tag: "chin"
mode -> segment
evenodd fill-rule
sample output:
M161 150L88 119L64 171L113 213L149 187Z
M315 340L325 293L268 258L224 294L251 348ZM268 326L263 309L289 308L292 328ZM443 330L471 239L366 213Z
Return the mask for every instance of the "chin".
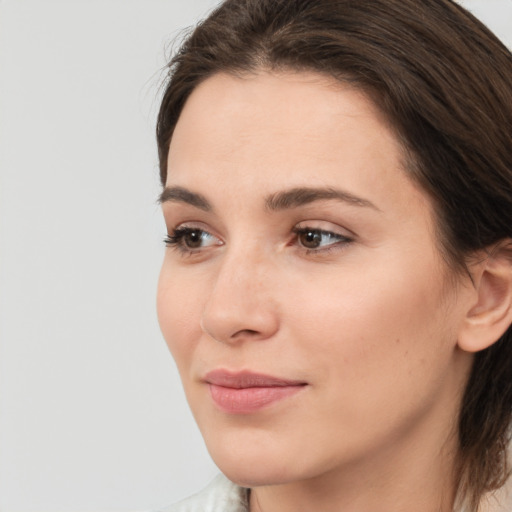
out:
M253 441L251 449L241 449L239 444L226 442L219 446L212 447L207 445L212 458L222 473L231 481L243 487L252 487L282 484L299 479L296 464L290 462L288 457L280 451L261 446Z
M272 461L264 462L258 467L254 467L247 464L241 464L223 465L217 464L222 473L231 481L240 486L250 488L262 486L285 484L298 479L281 468L274 468L270 465Z
M210 450L211 455L216 465L227 478L239 486L248 488L277 485L283 485L295 482L313 480L326 471L326 466L330 461L313 460L309 457L301 459L299 450L293 450L288 453L284 450L271 450L259 449L242 451L233 449L227 443L228 449Z

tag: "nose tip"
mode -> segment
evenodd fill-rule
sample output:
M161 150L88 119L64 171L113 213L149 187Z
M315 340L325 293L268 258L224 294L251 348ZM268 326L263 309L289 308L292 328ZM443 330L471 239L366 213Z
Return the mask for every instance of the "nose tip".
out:
M271 280L258 278L258 268L246 269L239 269L238 273L234 267L230 265L230 272L219 274L203 311L201 319L201 328L208 336L217 341L225 343L235 343L244 340L264 340L272 337L277 331L279 327L278 312L272 297L272 289Z
M211 305L205 310L201 322L201 328L210 338L223 343L235 343L242 340L264 340L272 337L278 329L277 317L273 311L266 311L256 305L252 308L243 310L239 301L238 301L230 307L228 306L222 309L212 308Z

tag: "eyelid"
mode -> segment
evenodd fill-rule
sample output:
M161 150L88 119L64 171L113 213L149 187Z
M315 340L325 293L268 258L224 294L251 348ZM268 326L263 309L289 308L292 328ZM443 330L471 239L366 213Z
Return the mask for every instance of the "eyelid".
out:
M339 236L352 239L356 239L357 235L349 229L329 221L321 220L313 220L315 219L298 222L293 229L294 231L299 230L309 229L333 234Z
M169 230L169 231L174 233L179 231L190 230L195 230L204 232L220 240L221 238L212 227L208 225L203 222L199 221L186 221L178 223Z

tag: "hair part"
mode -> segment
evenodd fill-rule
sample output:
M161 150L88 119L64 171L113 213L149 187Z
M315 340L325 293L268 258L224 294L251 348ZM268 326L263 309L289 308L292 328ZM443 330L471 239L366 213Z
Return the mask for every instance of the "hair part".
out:
M199 84L216 73L246 74L266 70L314 71L354 85L365 92L385 115L403 147L409 174L431 197L437 221L437 237L446 260L455 271L467 271L467 264L472 255L512 237L512 55L493 33L467 11L451 0L226 0L196 27L170 62L168 78L157 122L157 137L162 185L166 182L168 151L173 132L188 97ZM510 328L495 344L476 355L461 407L458 428L460 451L459 482L472 510L477 510L481 495L503 485L510 472L505 449L509 442L512 411L512 333Z

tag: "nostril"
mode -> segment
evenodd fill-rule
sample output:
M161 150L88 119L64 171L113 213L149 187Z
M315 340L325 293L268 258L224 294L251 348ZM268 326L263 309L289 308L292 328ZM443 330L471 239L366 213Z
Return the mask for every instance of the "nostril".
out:
M231 336L234 338L240 336L249 336L253 337L258 335L260 334L258 331L250 329L243 329L238 331Z

